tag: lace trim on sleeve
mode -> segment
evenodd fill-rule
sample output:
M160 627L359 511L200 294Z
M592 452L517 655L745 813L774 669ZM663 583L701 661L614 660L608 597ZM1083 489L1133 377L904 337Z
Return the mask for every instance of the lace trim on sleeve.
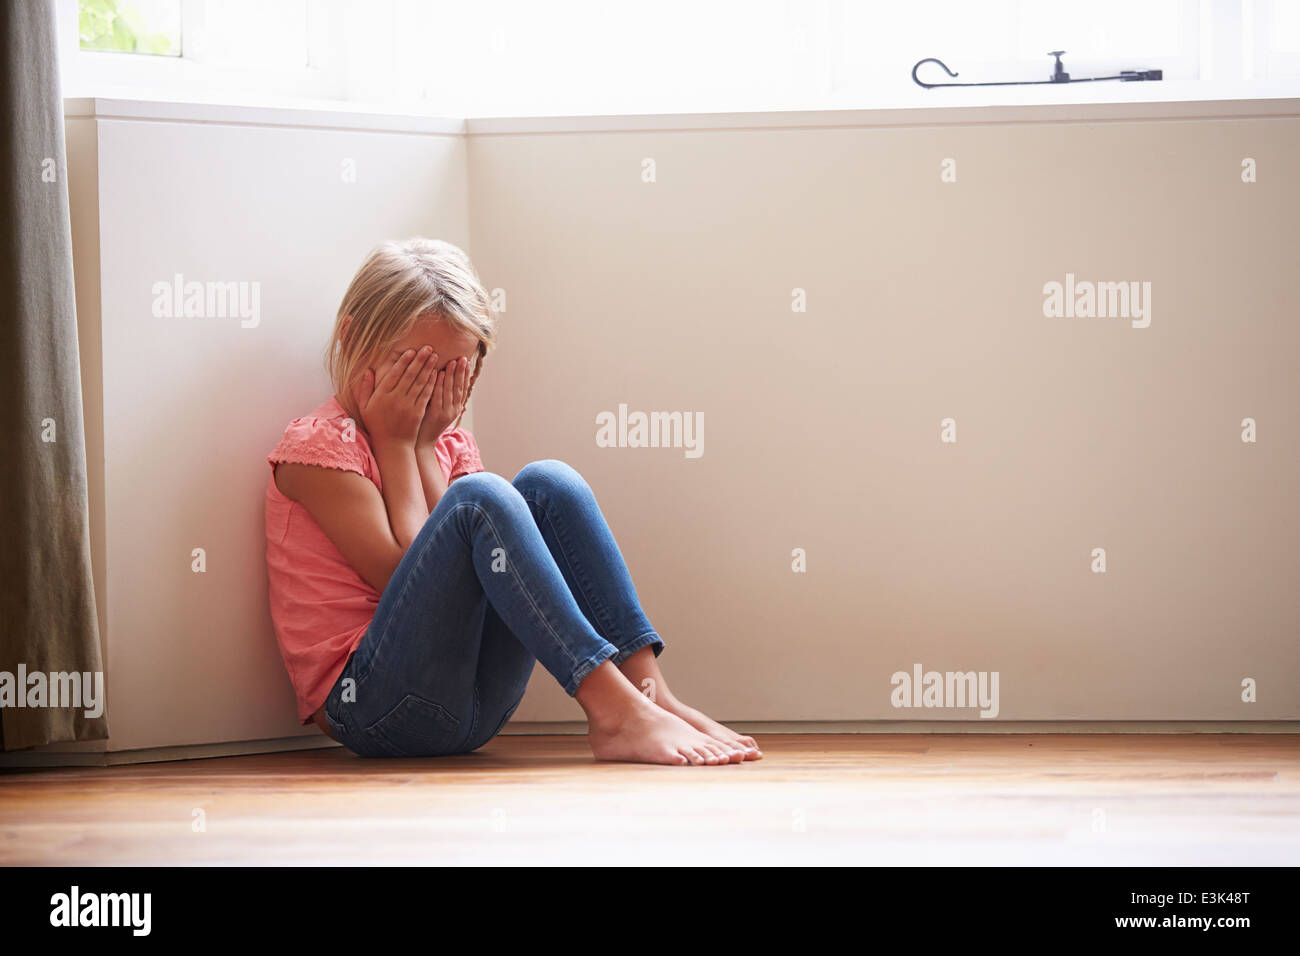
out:
M283 462L320 466L365 474L363 453L356 443L343 442L341 436L313 422L309 427L313 429L310 435L286 434L268 456L268 460L272 465Z
M480 472L484 470L478 450L476 446L472 445L459 454L452 465L450 478L453 480L465 474Z

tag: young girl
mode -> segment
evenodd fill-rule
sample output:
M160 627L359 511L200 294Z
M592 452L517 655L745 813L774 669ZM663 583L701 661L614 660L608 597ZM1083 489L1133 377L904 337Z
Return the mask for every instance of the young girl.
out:
M328 350L328 368L336 393L307 416L293 420L268 458L271 466L265 505L270 604L279 647L297 695L298 714L361 757L436 756L474 751L498 733L518 706L537 660L587 713L590 746L597 759L673 764L723 764L762 757L756 745L674 697L656 662L665 645L641 609L626 566L589 486L573 468L555 459L528 463L511 482L484 470L472 435L459 427L466 403L497 334L487 295L465 253L445 241L386 242L369 255L343 297Z

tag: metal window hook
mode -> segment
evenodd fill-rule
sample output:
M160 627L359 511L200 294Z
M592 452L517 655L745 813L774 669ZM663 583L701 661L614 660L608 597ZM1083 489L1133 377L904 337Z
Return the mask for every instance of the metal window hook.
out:
M1058 50L1046 54L1055 58L1054 72L1049 79L1036 81L998 81L947 83L927 83L918 78L918 69L925 63L936 63L951 77L957 78L959 74L953 71L940 59L931 57L920 60L913 66L911 73L913 81L923 88L996 86L1005 85L1038 85L1060 83L1092 82L1110 80L1131 81L1162 80L1162 70L1127 70L1108 76L1073 78L1064 70L1061 58L1066 51Z

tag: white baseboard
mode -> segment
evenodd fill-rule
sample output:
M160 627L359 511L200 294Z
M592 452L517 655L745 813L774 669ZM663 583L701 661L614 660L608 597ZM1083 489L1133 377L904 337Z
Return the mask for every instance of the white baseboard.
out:
M33 750L0 753L0 769L21 768L106 766L292 751L337 747L341 745L321 734L250 741L237 741L102 752L81 752Z

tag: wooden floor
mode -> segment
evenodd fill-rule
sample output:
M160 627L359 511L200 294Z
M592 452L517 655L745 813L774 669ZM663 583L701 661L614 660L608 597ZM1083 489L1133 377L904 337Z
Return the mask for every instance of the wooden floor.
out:
M107 768L0 772L0 864L310 864L681 863L1284 865L1300 864L1300 735L769 735L760 738L766 759L745 765L682 768L596 763L579 736L501 736L475 754L428 760L364 760L339 748Z

